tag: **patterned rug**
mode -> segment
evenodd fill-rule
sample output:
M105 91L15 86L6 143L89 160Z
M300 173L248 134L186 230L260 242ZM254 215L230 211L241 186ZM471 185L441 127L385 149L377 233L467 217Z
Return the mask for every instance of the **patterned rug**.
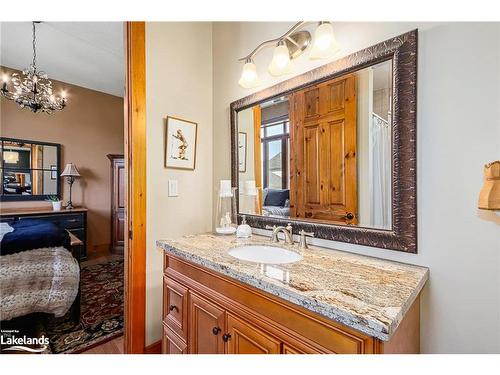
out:
M81 270L81 309L80 322L77 324L71 321L69 314L63 317L50 319L47 323L46 328L47 335L50 339L51 352L55 354L63 353L67 354L80 352L102 343L123 334L123 323L124 265L123 260L116 260L105 263L83 266Z

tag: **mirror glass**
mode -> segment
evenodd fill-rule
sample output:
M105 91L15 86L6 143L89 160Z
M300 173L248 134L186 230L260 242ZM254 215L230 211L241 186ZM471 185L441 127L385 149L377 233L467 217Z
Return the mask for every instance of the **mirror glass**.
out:
M351 225L390 230L392 226L392 121L391 117L392 101L392 60L388 60L348 74L288 94L238 112L239 213L251 214L343 225Z
M16 200L33 199L37 198L42 199L49 195L59 195L59 181L60 167L58 163L59 145L39 143L28 141L0 138L0 152L2 164L0 170L2 178L3 184L1 195L3 199Z

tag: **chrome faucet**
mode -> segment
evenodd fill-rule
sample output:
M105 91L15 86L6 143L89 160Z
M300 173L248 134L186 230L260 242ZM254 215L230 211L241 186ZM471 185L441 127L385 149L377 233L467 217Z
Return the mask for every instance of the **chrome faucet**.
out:
M273 225L273 226L266 225L266 229L268 229L272 230L271 242L278 243L279 243L278 233L283 232L285 239L285 243L293 246L292 227L290 223L288 223L286 227L282 226L277 226Z

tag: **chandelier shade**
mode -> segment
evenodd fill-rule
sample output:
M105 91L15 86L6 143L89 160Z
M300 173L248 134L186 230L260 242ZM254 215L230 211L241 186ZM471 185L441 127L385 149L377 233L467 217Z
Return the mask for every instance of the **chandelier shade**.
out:
M17 103L19 107L30 109L33 113L40 112L51 113L65 108L67 100L64 93L60 96L54 95L53 90L52 83L45 72L38 69L36 65L36 26L37 22L32 22L32 27L33 37L32 41L33 45L33 57L32 62L29 67L22 71L22 73L13 73L11 77L6 74L2 74L2 86L0 90L0 96Z

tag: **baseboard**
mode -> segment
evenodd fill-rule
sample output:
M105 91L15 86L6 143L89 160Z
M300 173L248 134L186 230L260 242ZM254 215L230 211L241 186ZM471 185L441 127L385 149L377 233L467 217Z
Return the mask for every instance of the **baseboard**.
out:
M144 354L161 354L161 340L158 341L153 343L145 348Z

